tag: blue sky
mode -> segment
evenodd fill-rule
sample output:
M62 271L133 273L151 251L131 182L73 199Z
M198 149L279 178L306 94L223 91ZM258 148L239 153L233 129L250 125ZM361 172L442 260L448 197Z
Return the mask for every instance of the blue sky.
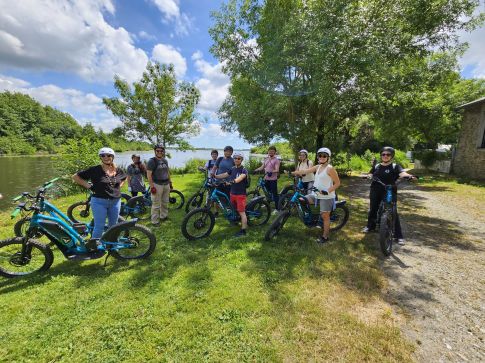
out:
M39 101L70 113L81 123L91 122L94 126L109 130L118 125L119 121L101 104L102 97L116 95L112 85L114 73L131 82L139 78L149 60L155 60L165 63L173 63L179 77L196 83L202 95L198 111L203 121L200 135L189 141L196 147L222 147L227 144L240 148L250 146L235 133L224 133L220 127L216 112L227 94L230 79L222 73L220 64L210 54L211 39L207 31L211 24L210 11L218 9L221 1L198 0L19 0L0 0L0 91L6 90L22 92L30 95ZM471 33L460 33L461 40L469 42L470 47L461 60L462 74L466 77L485 77L485 29L481 28Z

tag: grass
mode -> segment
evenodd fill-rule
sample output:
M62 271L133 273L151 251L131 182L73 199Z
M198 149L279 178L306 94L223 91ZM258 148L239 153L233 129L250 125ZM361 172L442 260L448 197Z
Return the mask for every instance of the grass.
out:
M195 242L186 241L179 230L184 211L171 212L170 220L154 230L158 240L157 248L149 259L124 263L111 258L103 268L103 260L83 262L69 262L56 250L53 267L46 273L24 279L0 279L0 361L70 362L249 361L411 361L414 347L402 337L399 328L399 320L383 297L386 280L378 265L380 254L374 241L364 239L358 231L364 222L366 209L364 201L351 200L351 219L345 228L332 236L332 242L322 247L313 242L320 230L308 229L292 217L277 239L269 243L262 240L267 226L250 229L246 238L232 238L237 229L221 219L217 220L215 229L209 238ZM202 180L195 175L175 176L174 185L188 197ZM11 236L13 223L4 212L1 216L0 238ZM67 206L84 197L80 195L56 200L55 204L65 211ZM347 198L352 197L344 190L340 196Z

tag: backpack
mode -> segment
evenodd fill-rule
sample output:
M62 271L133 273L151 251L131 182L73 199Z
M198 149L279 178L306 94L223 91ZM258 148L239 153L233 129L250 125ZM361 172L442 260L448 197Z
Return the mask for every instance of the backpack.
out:
M397 169L397 163L392 163L392 170L395 175L398 174ZM374 168L374 172L378 171L380 166L382 165L379 163L377 164L376 164Z

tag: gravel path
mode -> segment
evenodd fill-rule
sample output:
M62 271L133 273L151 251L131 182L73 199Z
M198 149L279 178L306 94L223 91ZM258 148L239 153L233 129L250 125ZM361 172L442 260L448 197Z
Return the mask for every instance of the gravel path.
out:
M413 186L400 191L400 210L406 242L406 246L397 246L392 257L382 260L382 267L388 277L389 284L384 297L400 311L407 318L403 328L404 334L417 345L415 359L420 362L485 362L485 250L483 242L485 234L485 215L483 206L473 205L473 200L460 204L460 200L466 199L443 188L430 186ZM365 196L367 189L360 196Z

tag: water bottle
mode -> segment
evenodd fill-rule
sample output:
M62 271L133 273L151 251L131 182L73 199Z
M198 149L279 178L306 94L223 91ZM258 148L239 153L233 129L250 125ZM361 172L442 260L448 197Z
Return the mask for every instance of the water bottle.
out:
M386 202L388 203L392 203L393 196L392 195L392 186L387 186L386 189Z

